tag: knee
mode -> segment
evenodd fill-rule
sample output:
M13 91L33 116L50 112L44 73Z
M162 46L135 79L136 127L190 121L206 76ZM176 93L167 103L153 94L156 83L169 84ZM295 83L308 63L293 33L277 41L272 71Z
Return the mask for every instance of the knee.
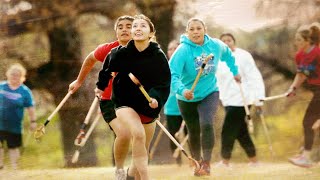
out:
M139 142L143 142L143 144L146 140L145 133L144 132L134 131L136 132L132 132L132 136L133 140L137 142L138 141Z
M124 130L120 130L122 131L118 131L116 134L116 137L121 140L123 140L130 141L131 137L130 131Z

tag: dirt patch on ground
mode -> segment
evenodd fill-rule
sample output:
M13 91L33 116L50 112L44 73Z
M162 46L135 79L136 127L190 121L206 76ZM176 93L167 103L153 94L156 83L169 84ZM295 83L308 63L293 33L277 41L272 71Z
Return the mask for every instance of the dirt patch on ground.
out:
M238 163L233 165L231 169L216 168L212 163L212 173L210 177L200 178L203 179L219 179L228 180L241 179L245 180L250 179L270 179L274 180L278 179L285 180L301 180L306 179L311 180L316 179L320 179L320 166L316 166L308 169L294 166L288 163L262 163L256 167L249 167L245 164ZM47 169L41 170L37 169L33 170L5 170L7 169L0 170L0 179L20 180L80 180L96 180L101 179L114 180L114 168L112 167L101 168L87 168L65 169ZM200 180L196 177L193 177L192 170L189 166L185 165L179 167L176 165L150 165L150 171L152 180Z

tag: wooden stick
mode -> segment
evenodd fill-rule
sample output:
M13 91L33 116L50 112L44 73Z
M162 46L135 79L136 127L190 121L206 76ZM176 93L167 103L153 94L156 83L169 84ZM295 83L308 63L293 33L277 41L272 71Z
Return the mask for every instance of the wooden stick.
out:
M268 97L263 98L265 99L260 99L260 101L268 101L277 99L285 97L289 94L286 93L284 93L282 94Z
M151 102L151 98L145 90L143 86L141 84L139 80L131 73L129 73L129 76L132 81L138 86L140 90L146 98L147 99L150 104Z
M158 145L163 134L163 131L159 131L159 132L156 138L150 151L149 157L151 161L152 160L156 149ZM164 122L164 126L166 126L166 122Z
M71 95L71 92L68 92L66 95L56 108L47 119L44 123L44 124L37 128L35 132L34 133L34 137L36 140L40 140L40 139L45 133L45 128L52 118L60 109L65 103Z
M264 131L267 141L269 145L269 149L271 154L271 157L274 159L275 154L273 150L272 143L270 136L270 134L265 121L264 116L262 112L259 113L259 114L261 121Z
M76 163L78 160L80 153L81 148L85 145L92 132L96 126L100 117L100 110L96 111L98 112L97 115L96 115L94 120L90 126L89 130L88 131L85 135L85 136L81 142L82 143L76 144L76 143L74 144L78 147L77 148L73 156L71 161L72 163Z
M174 152L173 155L174 158L177 158L178 157L180 153L180 149L177 147ZM183 147L187 141L189 136L188 133L182 141L181 144L182 148Z
M96 111L96 105L97 105L99 101L97 97L95 97L94 100L91 105L88 112L82 125L80 131L79 135L77 136L74 142L75 145L81 144L81 142L85 136L85 132L84 130L86 126L87 126L92 115L94 111L95 109Z
M213 57L214 57L213 54L209 54L205 59L202 64L200 70L199 70L194 82L191 88L191 92L194 92L196 86L205 67L209 60Z
M175 144L181 151L189 160L190 164L194 167L195 167L196 170L199 170L200 168L200 166L198 162L189 155L187 153L185 150L177 141L168 131L161 123L159 120L154 121L157 123L157 124L164 132L170 139L170 140L174 142Z
M254 132L254 128L252 120L250 115L250 111L248 107L248 105L245 97L244 94L242 86L239 82L238 84L240 89L240 93L243 101L246 114L246 117L248 118L246 118L248 126L249 133L253 134L252 133Z
M179 129L175 134L175 136L174 134L175 138L179 138L180 135L184 133L185 123L185 121L182 121L181 125Z

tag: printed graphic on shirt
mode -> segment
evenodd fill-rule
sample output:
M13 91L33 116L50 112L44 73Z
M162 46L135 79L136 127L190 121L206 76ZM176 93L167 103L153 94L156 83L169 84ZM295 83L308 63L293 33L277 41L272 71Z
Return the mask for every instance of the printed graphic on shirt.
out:
M4 90L0 90L0 94L4 95L4 97L8 98L6 99L16 100L22 97L22 95L18 93L14 93L5 91Z
M209 54L204 53L200 55L201 56L196 57L194 61L196 70L198 73L201 68L202 64L208 55ZM206 65L203 71L201 76L204 76L210 73L215 72L215 69L214 62L211 58Z
M317 61L316 59L310 62L312 63L309 64L299 64L297 68L297 71L302 73L309 77L310 78L317 79L319 75L317 74L316 70L318 63L317 65Z

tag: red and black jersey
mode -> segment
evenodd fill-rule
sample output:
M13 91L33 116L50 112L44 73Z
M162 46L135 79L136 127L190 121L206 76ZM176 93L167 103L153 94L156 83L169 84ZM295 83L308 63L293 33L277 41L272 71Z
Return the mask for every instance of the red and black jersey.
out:
M112 49L119 46L119 42L118 41L114 41L114 42L102 44L97 47L94 51L94 56L98 61L103 62L108 54L109 54ZM111 100L112 88L112 79L110 79L108 87L105 89L102 95L102 98L100 99L107 100Z
M320 85L320 49L318 46L314 46L312 50L310 52L306 53L306 52L302 50L298 51L296 55L295 60L297 67L297 72L300 72L304 74L308 77L307 81L309 84L316 85Z

